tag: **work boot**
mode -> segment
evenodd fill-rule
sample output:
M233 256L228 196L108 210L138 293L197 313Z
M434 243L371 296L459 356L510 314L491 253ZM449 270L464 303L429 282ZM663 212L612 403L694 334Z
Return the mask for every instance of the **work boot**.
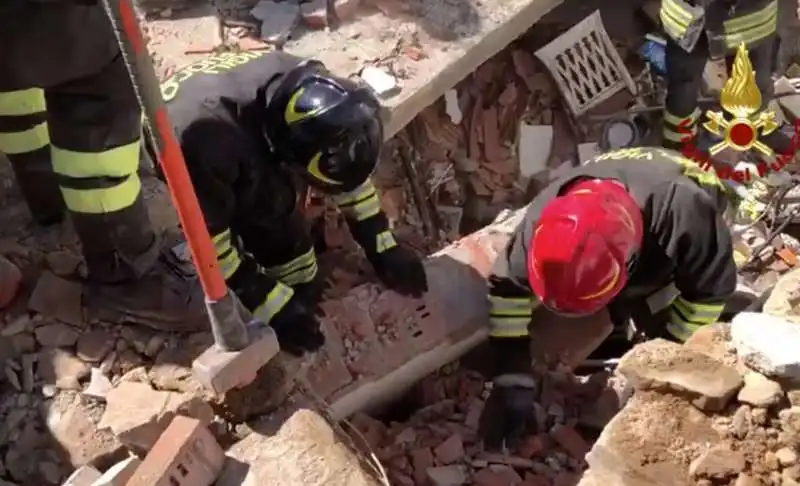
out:
M83 254L86 262L87 276L84 282L84 302L88 315L107 322L136 323L162 331L194 332L209 329L203 294L191 265L179 260L174 253L162 251L161 242L153 230L141 194L132 206L116 212L100 215L71 212L71 217L82 244Z

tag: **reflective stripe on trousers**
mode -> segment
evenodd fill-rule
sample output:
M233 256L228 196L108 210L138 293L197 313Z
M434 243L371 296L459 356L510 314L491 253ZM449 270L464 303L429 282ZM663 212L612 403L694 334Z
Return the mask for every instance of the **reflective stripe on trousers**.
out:
M531 320L534 304L534 299L522 297L514 298L507 298L489 295L488 297L490 305L490 310L489 335L492 337L521 337L528 336L528 326Z
M231 278L242 263L238 250L233 244L232 234L230 228L221 233L214 235L212 239L220 271L226 281Z
M679 149L689 142L690 144L692 140L697 134L697 123L701 114L699 108L695 108L694 111L687 115L672 114L668 109L664 110L663 115L664 119L663 124L663 141L666 148Z
M678 339L684 341L700 328L706 325L716 322L724 308L724 303L693 303L679 296L675 299L670 309L670 321L667 327L668 332Z
M26 126L17 131L0 130L0 152L9 155L19 155L34 152L48 147L50 143L49 134L46 119L46 108L44 90L36 88L0 93L0 117L15 117L22 121L21 117L30 117L30 123L21 123Z
M381 232L376 235L376 253L382 253L397 246L398 245L393 235L389 229L385 231Z
M292 288L278 281L273 288L268 294L265 299L253 312L254 317L265 323L269 323L274 316L287 304L294 294Z
M377 196L377 192L375 187L371 181L368 180L360 186L352 191L335 196L334 200L344 215L348 218L358 221L363 221L380 213L381 209L380 202Z
M318 264L313 247L299 256L283 264L268 267L264 269L264 273L268 276L290 286L308 283L314 280L318 272Z

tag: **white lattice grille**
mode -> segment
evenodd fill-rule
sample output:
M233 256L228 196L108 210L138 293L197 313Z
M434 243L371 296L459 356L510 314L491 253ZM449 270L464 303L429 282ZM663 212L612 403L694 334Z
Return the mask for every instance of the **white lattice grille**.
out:
M562 35L537 51L536 55L549 70L562 94L566 100L573 115L577 117L608 98L620 90L627 87L632 93L636 92L635 84L609 38L603 25L599 9Z

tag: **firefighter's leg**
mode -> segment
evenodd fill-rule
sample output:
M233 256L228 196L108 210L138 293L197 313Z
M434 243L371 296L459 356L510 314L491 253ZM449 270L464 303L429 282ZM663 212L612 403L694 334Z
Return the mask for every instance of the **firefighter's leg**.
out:
M23 196L35 221L44 226L62 221L64 211L64 204L50 160L50 146L44 90L36 88L0 92L0 151L7 156L10 161Z
M85 296L87 308L105 320L130 321L165 330L197 330L207 326L202 295L197 284L172 271L160 254L160 243L149 219L137 170L139 161L140 111L122 57L118 56L92 75L48 88L46 93L50 124L53 164L65 203L81 242L88 272L88 280Z
M756 81L762 97L762 109L767 108L774 95L774 87L772 76L775 65L774 47L776 43L775 37L761 41L757 46L749 50L749 54L753 68L755 72ZM762 141L778 154L793 154L793 150L791 137L780 130L776 130L771 133L762 137Z
M693 143L691 139L697 135L697 124L701 114L697 104L702 82L703 70L707 59L705 46L703 42L699 42L692 53L688 53L672 41L668 41L666 49L667 81L667 94L663 116L663 145L667 148L679 150L688 143Z

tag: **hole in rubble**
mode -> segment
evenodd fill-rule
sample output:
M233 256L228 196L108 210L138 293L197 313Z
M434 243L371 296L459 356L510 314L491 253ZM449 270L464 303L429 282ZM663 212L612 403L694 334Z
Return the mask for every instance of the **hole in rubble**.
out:
M412 337L416 338L421 336L424 333L420 330L416 330L412 335Z

